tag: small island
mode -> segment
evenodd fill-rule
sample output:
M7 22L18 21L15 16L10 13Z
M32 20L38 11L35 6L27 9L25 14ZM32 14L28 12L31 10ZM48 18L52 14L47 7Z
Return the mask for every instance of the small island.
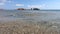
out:
M23 8L19 8L16 10L26 10Z
M38 8L30 8L32 9L28 9L31 10L41 10ZM17 10L29 10L27 9L21 8L17 8Z
M38 8L33 8L33 10L41 10Z

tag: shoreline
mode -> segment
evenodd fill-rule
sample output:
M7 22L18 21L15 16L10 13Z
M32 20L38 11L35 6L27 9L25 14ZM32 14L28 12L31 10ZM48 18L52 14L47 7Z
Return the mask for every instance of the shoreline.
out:
M56 23L54 23L47 21L41 21L35 22L37 21L24 20L17 19L15 20L11 21L13 20L4 22L3 21L1 22L0 20L0 34L52 34L50 33L54 34L58 34L60 32L59 29L60 25Z
M1 15L3 15L3 16L0 16L0 34L59 34L60 31L60 22L59 19L56 20L51 18L51 14L54 19L54 16L56 16L55 12L54 14L52 13L47 12L46 14L45 12L41 12L41 13L36 12L32 14L29 13L22 12L23 14L22 15L24 18L17 18L17 17L15 18L13 17L13 15L15 16L14 14L15 14L14 12L12 13L12 12L5 12L5 13L2 12ZM16 16L18 15L18 17L21 15L20 12L17 12ZM6 16L4 17L4 15L6 14L6 15L9 15L12 16L12 17L10 17L8 16L7 18ZM24 17L25 15L26 17ZM41 17L40 19L39 17ZM49 20L51 18L51 20ZM5 14L3 15L3 14ZM27 18L27 17L29 17ZM13 14L14 13L14 14ZM11 15L10 14L11 14ZM53 15L52 15L53 14ZM58 15L58 14L57 14ZM49 16L49 17L48 16ZM58 17L59 17L59 16ZM47 17L48 17L48 18ZM49 18L49 19L48 19Z

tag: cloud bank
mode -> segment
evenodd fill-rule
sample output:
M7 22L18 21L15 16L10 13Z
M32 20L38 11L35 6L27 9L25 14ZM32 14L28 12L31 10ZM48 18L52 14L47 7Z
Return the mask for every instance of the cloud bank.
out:
M43 5L29 5L26 7L31 8L42 8L46 6L46 4L41 4Z
M11 0L0 0L0 5L3 5L7 2L9 2L10 4Z

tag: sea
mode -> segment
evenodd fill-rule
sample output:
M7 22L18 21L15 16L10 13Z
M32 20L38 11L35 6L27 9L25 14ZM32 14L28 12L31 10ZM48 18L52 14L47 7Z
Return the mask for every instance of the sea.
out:
M26 20L29 21L27 20L32 21L48 21L60 23L60 10L0 10L0 21L6 21L19 20Z

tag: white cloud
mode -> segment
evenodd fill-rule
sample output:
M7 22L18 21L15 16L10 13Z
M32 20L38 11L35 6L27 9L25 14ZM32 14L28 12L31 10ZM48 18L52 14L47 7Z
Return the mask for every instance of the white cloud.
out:
M11 0L0 0L0 4L1 3L9 2L10 4Z
M40 5L28 5L28 7L33 8L40 8L42 6Z
M7 1L8 0L0 0L0 3L3 3Z
M24 4L16 4L16 6L24 6Z
M4 3L0 3L0 5L4 5Z
M0 5L3 5L7 2L11 3L11 0L0 0Z
M43 5L28 5L28 8L43 8L47 5L45 4L41 4Z
M0 0L0 5L4 5L7 0Z

